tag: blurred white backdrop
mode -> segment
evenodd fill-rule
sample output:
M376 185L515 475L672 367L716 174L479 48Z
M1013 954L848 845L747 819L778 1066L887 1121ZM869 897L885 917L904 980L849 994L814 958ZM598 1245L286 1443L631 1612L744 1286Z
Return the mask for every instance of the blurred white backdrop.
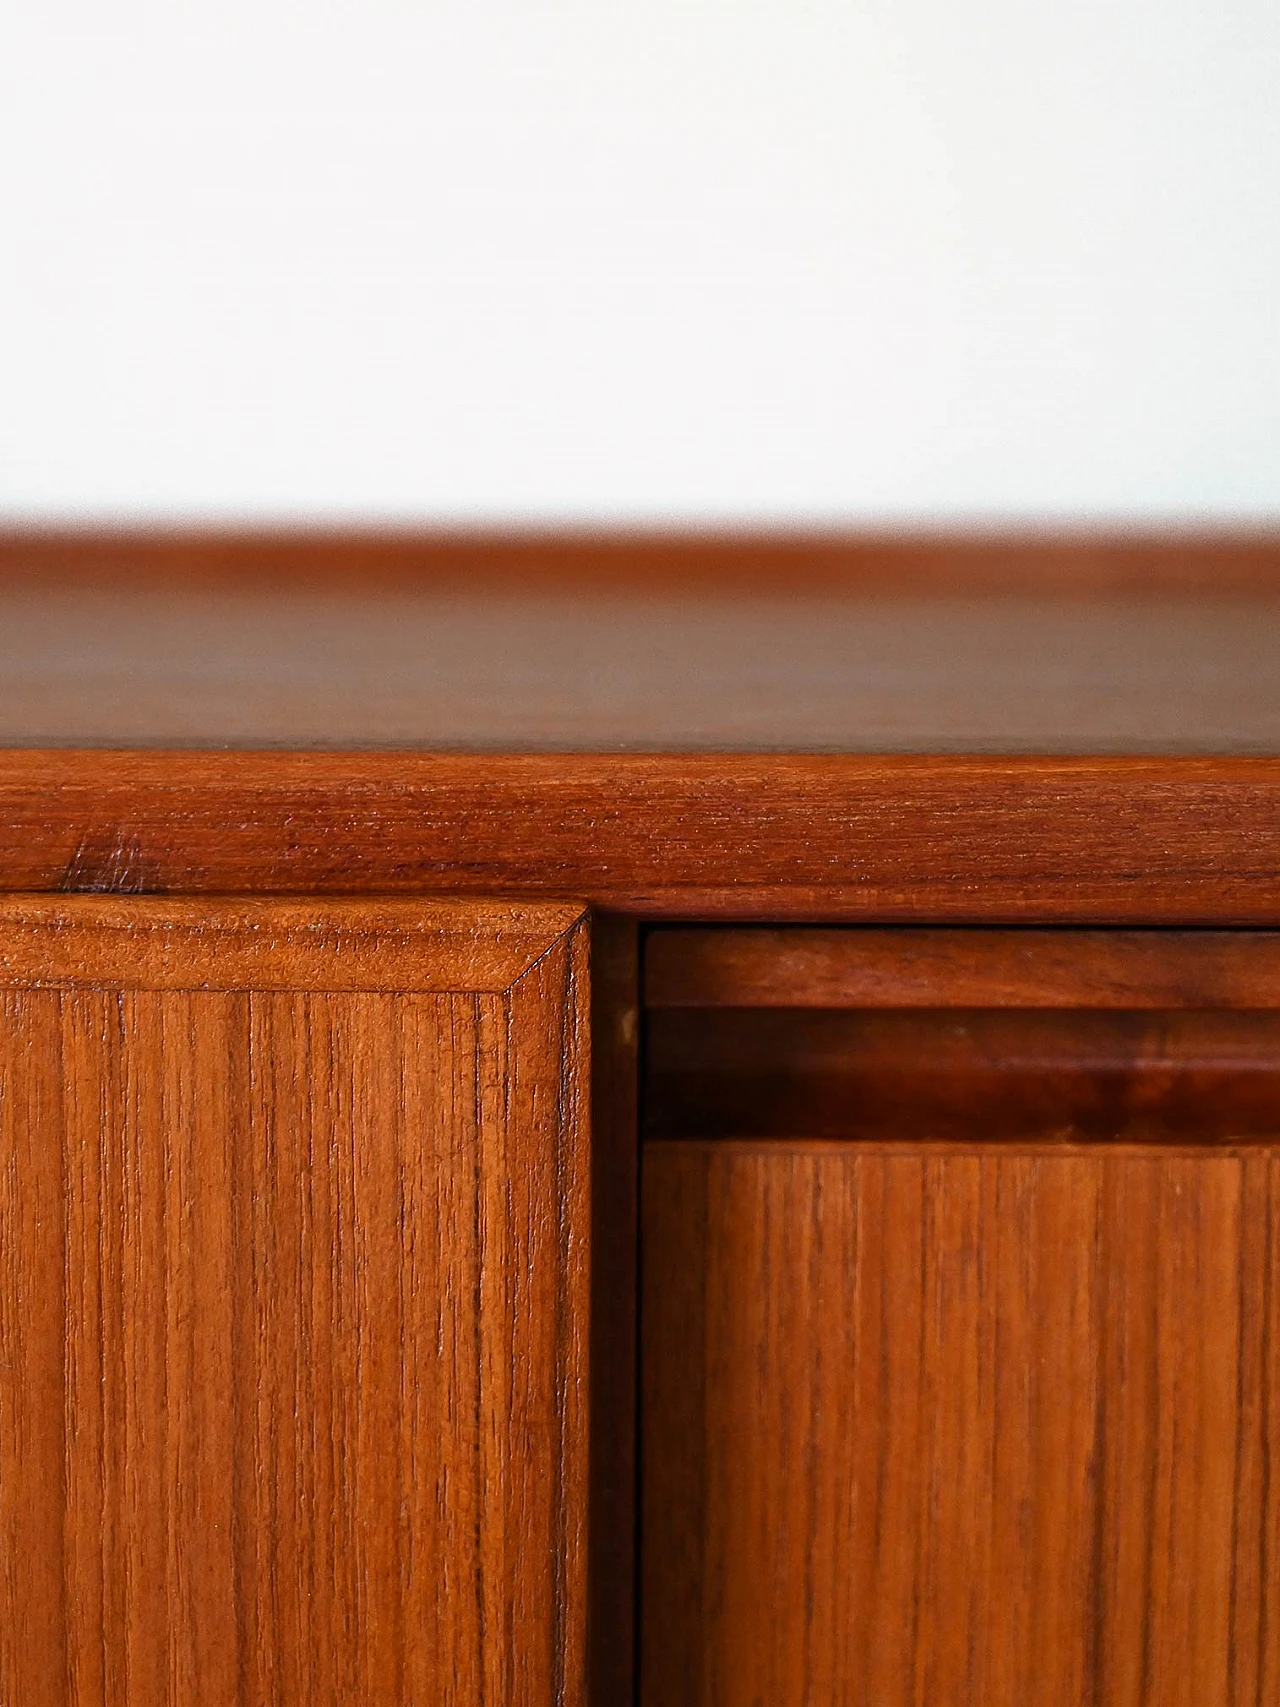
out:
M641 4L236 0L205 4L10 0L0 13L0 511L12 517L887 520L995 516L1262 518L1280 513L1280 7L1267 0L650 0Z

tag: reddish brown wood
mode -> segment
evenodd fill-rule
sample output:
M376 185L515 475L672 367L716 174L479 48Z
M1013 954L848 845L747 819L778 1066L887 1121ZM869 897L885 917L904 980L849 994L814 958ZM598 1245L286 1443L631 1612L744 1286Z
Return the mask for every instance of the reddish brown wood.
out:
M625 1706L634 1699L635 1644L637 1339L639 961L637 925L627 920L596 918L591 933L592 1224L591 1423L589 1636L590 1640L590 1702Z
M1269 1469L1280 1449L1280 1182L1274 1150L1152 1151L684 1144L649 1146L644 1179L644 1707L964 1703L968 1706L1253 1707L1280 1694L1280 1486Z
M585 929L561 906L544 909L541 954L502 991L488 980L509 949L503 909L472 908L477 987L458 975L458 910L437 969L439 909L426 908L416 933L404 911L370 902L357 990L310 989L318 953L296 908L253 912L272 949L246 957L262 984L238 989L181 989L179 954L201 967L224 939L241 959L245 904L171 904L173 961L161 978L107 991L73 987L102 951L103 902L64 900L37 950L11 911L0 940L54 988L8 987L0 1007L0 1700L27 1707L527 1702L585 1701L590 1240ZM417 936L422 976L404 992L405 934ZM110 901L118 925L131 907L155 930L157 907ZM345 908L340 942L359 931L357 910ZM385 929L390 950L379 987L377 948Z
M647 934L645 957L645 1003L650 1009L727 1008L966 1008L1166 1010L1280 1008L1280 932L897 929L793 929L658 929Z
M0 1702L441 1702L625 1700L630 1664L637 919L989 926L1280 926L1280 535L885 539L0 537L0 739L24 750L0 753L0 889L44 892L0 905L0 1511ZM782 1143L766 1153L684 1151L650 1233L645 1269L678 1354L649 1357L649 1405L676 1430L649 1458L649 1679L661 1699L872 1701L1263 1702L1280 1691L1276 1644L1274 1165L1259 1152L1127 1154L805 1152ZM807 970L702 964L730 1000L886 1000L1017 1003L995 1016L654 1010L647 1101L657 1131L1186 1137L1201 1143L1272 1131L1276 1013L1206 1016L1203 1005L1269 1001L1269 938L1165 948L1113 938L1026 970L1027 938L976 964L949 939L904 968L902 937L870 985L806 938ZM594 1152L586 1159L583 901L631 917L598 933L592 991ZM1025 1013L1059 997L1149 1012ZM752 1578L782 1528L783 1576ZM830 1486L859 1489L844 1531ZM1223 1641L1223 1521L1233 1568ZM872 1486L888 1501L866 1546Z
M781 591L928 591L1177 592L1274 591L1280 581L1280 531L1225 526L1192 528L1009 527L999 530L949 527L906 531L675 529L519 531L439 530L388 527L255 530L200 527L85 529L11 526L0 533L0 582L112 587L201 585L225 589L266 584L400 589L447 585L586 590L622 586L654 590L718 589Z
M686 751L1004 753L1280 753L1280 531L1268 536L1138 538L866 540L848 539L440 539L0 538L0 745L555 751Z
M994 1009L854 1011L749 1009L657 1009L647 1018L646 1129L659 1137L708 1137L965 1138L977 1130L989 1138L1217 1143L1274 1133L1280 1120L1280 1012L1121 1012Z
M789 1136L964 1138L977 1129L989 1137L1220 1142L1275 1131L1280 1095L1280 934L1251 932L928 929L676 929L652 930L646 938L647 1070L645 1103L649 1131L662 1137Z
M486 899L335 899L288 902L240 896L232 899L38 895L0 895L0 986L23 988L166 990L451 991L505 993L546 949L550 933L567 932L581 916L582 908L571 904L505 902Z
M308 893L399 892L569 896L650 918L1021 923L1263 925L1280 923L1280 759L987 760L818 756L529 756L9 752L0 759L0 886L24 890Z

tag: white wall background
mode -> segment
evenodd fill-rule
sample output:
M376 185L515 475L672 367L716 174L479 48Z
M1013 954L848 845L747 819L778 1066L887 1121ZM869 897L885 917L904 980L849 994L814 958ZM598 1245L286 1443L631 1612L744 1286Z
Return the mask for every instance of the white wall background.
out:
M532 0L297 0L4 0L0 7L0 510L12 516L907 519L938 516L1251 517L1280 515L1280 7L1275 0Z

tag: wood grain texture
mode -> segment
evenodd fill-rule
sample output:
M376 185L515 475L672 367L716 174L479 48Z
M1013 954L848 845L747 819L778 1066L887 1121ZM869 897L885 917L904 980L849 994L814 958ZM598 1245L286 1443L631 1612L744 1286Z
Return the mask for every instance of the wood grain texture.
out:
M840 1010L830 1009L655 1009L646 1018L645 1131L657 1137L792 1137L963 1139L977 1132L990 1139L1179 1141L1210 1144L1275 1134L1280 1117L1280 1012L964 1009Z
M519 756L6 752L0 756L0 887L27 890L202 893L463 893L566 897L648 918L962 923L1280 925L1280 759L1003 760L792 756Z
M471 539L465 537L57 536L0 535L0 744L461 749L475 751L1191 752L1280 753L1280 531L1267 534L890 539L828 537Z
M0 986L149 990L465 991L502 994L543 954L551 937L569 929L582 916L580 906L479 900L351 899L291 902L252 898L79 897L0 894Z
M644 1176L643 1707L877 1703L877 1707L1082 1707L1260 1707L1280 1694L1280 1492L1271 1469L1280 1446L1280 1277L1274 1232L1280 1199L1276 1151L1221 1153L796 1145L648 1146Z
M227 1707L583 1702L586 1635L589 1192L585 930L548 908L541 957L505 991L7 989L0 997L0 1699L9 1707ZM73 902L49 954L79 962ZM297 916L287 909L274 936L284 957Z
M591 1392L591 1463L589 1529L589 1699L594 1707L625 1707L635 1699L636 1471L639 1160L639 931L633 921L596 917L591 928L592 1253Z
M648 932L645 953L645 1003L649 1009L732 1008L916 1008L1164 1010L1280 1008L1280 933L1237 931L940 930L927 928L822 930L793 927L786 930L669 928Z

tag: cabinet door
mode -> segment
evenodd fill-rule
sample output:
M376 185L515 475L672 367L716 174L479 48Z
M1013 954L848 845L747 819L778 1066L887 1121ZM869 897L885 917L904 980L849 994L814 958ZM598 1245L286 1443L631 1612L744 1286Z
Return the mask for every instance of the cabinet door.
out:
M1264 1149L1182 1152L1110 1148L1056 1153L1014 1145L899 1149L871 1144L652 1143L644 1179L644 1707L863 1707L1081 1707L1251 1707L1280 1698L1280 1195L1280 1164Z
M578 907L479 903L25 898L0 901L0 1701L7 1707L220 1707L581 1702L584 1688L589 1186L586 1156L586 939Z
M1252 1707L1280 1700L1280 937L1275 933L688 929L653 933L649 946L642 1272L642 1704L647 1707Z

